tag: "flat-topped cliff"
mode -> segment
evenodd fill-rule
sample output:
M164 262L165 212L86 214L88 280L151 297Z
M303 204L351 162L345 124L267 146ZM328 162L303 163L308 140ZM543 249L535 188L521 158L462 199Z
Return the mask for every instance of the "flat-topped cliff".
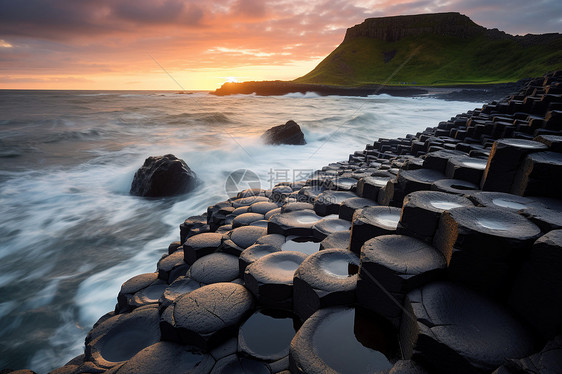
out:
M429 34L454 36L464 38L474 37L474 36L485 33L487 29L474 23L469 17L455 12L446 13L426 14L386 17L369 18L360 24L347 29L344 42L361 37L366 37L388 42L394 42L409 36L420 36ZM498 35L508 35L498 31Z

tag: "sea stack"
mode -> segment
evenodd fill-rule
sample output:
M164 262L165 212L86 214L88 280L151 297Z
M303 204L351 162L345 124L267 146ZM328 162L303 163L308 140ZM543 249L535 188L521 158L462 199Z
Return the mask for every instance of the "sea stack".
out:
M306 143L303 132L302 132L300 127L294 120L289 120L286 124L273 127L266 131L260 138L267 144L277 145L281 144L298 145L305 145Z
M134 176L130 191L130 194L143 197L162 197L180 195L191 191L195 187L197 178L195 174L184 161L171 154L161 156L152 156L147 158L142 167L138 169Z

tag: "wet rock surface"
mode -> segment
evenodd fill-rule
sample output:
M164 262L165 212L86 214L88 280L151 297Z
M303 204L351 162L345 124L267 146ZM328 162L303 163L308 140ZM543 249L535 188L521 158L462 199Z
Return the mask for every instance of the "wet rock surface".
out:
M254 300L250 292L243 286L233 283L215 283L195 290L177 299L162 315L163 340L178 341L183 344L191 345L205 349L215 346L225 337L235 332L238 325L252 310L254 305Z
M408 235L431 242L438 226L440 217L442 212L455 208L473 206L470 200L464 197L442 192L424 191L418 191L408 195L404 198L398 229L398 233Z
M445 211L441 216L438 229L433 243L444 255L448 264L449 278L473 288L494 298L504 300L513 284L515 275L532 244L539 236L541 232L539 228L531 222L520 215L507 210L482 207L469 208L463 207Z
M312 236L312 226L321 220L323 218L319 216L312 210L298 210L287 213L284 213L271 217L269 221L267 230L268 234L279 234L287 236L289 235L308 236Z
M262 140L267 144L271 144L275 145L282 144L298 145L302 145L306 144L305 138L300 127L296 122L290 120L283 125L276 126L271 128L265 132L262 136Z
M366 241L374 237L382 235L395 234L398 224L400 218L401 210L393 207L374 206L376 207L369 207L356 211L353 217L350 244L350 250L359 255L361 247Z
M288 251L282 251L270 254L263 257L254 262L247 267L244 273L244 277L245 285L257 299L258 303L265 306L292 309L293 295L293 280L294 274L300 265L308 256L300 252Z
M276 361L288 356L290 343L298 329L298 323L292 314L284 311L272 309L260 309L246 320L239 330L238 339L239 350L249 356L269 362Z
M98 325L91 330L86 339L85 360L90 361L99 367L108 369L130 359L144 348L156 343L160 340L159 317L158 309L156 305L152 305L136 309L130 313L117 315L109 318Z
M405 314L401 327L400 335L401 345L405 352L405 357L419 361L431 368L431 372L445 373L456 372L464 373L489 372L502 365L506 358L522 358L533 352L534 342L529 332L507 310L474 292L451 283L439 282L430 284L409 293L405 302Z
M331 306L354 304L356 297L355 292L359 267L359 258L353 253L344 249L326 249L310 256L299 266L294 275L294 304L293 309L303 322L319 309Z
M410 291L420 287L429 282L443 278L446 262L442 254L429 245L412 237L401 235L387 235L377 237L366 242L361 250L359 278L357 285L357 294L359 303L376 312L397 325L402 313L402 305L406 294Z
M59 373L199 372L206 373L362 373L484 373L550 372L558 367L562 313L560 291L562 208L560 178L560 111L562 74L556 73L529 82L520 92L459 115L417 133L394 139L380 138L341 161L324 166L305 181L281 183L270 190L250 188L211 206L203 214L191 216L180 224L179 242L171 242L153 272L136 276L122 284L115 311L104 315L87 335L85 353L54 372ZM395 338L400 335L403 356Z
M183 160L179 159L173 155L169 154L162 156L152 156L146 159L142 167L135 173L131 187L130 192L133 195L145 197L159 197L179 195L189 192L195 187L196 181L196 175L187 165Z

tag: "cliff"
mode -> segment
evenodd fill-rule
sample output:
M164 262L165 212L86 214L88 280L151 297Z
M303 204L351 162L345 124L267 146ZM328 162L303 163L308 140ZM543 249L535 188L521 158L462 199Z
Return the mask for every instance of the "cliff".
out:
M485 33L487 29L474 23L469 17L455 12L449 13L426 14L414 15L372 18L366 19L363 23L354 26L348 29L344 38L344 42L357 38L364 37L376 39L388 42L394 42L410 36L415 37L429 34L454 36L464 38L468 38Z

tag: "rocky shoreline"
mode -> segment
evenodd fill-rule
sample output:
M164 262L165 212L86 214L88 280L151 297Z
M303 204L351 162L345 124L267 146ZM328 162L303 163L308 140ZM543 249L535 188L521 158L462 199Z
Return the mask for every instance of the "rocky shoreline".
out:
M240 82L227 82L213 92L214 95L223 96L235 94L255 94L261 96L276 96L294 93L313 93L323 96L337 95L342 96L366 96L380 94L403 97L428 96L446 100L485 102L500 98L518 91L531 80L525 79L518 82L495 84L454 85L450 86L423 86L407 85L399 86L377 85L368 85L357 87L336 86L315 84L298 83L286 81L262 81Z
M116 308L99 319L85 340L85 352L52 373L353 373L549 373L560 368L562 353L562 200L562 73L554 73L531 81L517 93L400 139L378 139L345 160L325 166L306 182L282 183L269 190L255 189L240 191L236 197L210 206L204 214L187 218L180 226L180 241L171 243L153 273L141 274L124 283L118 296Z

